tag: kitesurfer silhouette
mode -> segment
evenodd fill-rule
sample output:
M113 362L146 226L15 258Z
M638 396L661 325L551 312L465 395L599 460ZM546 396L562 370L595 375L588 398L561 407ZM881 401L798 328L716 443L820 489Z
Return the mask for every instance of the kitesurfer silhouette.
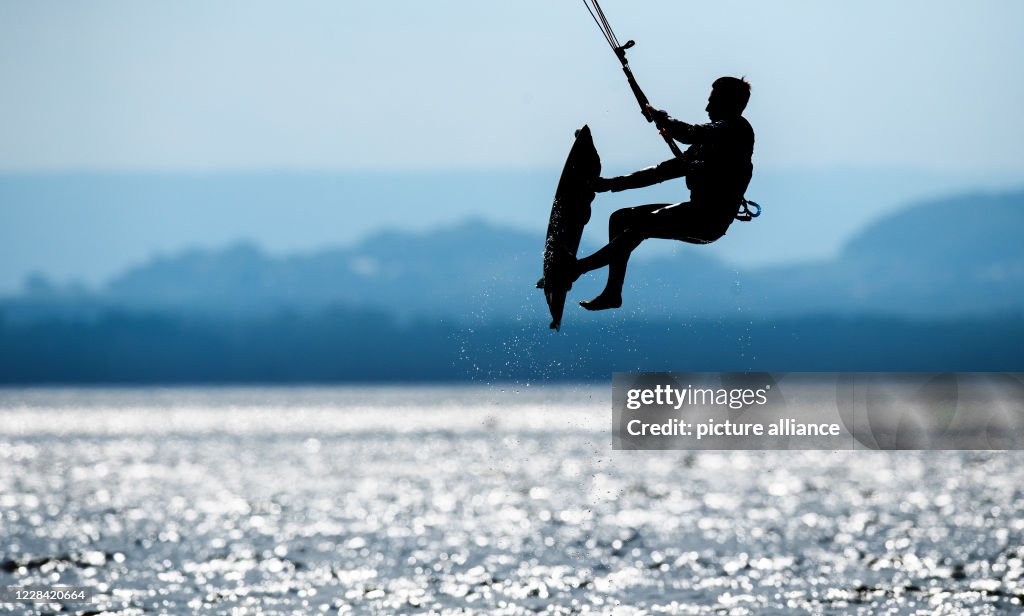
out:
M663 135L690 146L681 156L625 176L597 179L592 187L597 192L614 192L643 187L685 176L690 195L690 201L674 204L652 204L616 210L609 218L609 243L591 255L576 261L574 278L605 266L610 267L605 288L597 297L579 304L590 311L621 307L622 291L629 256L644 240L653 238L677 240L697 244L711 243L723 236L744 203L744 194L752 176L753 128L742 115L750 96L750 84L740 77L721 77L713 83L706 110L711 123L692 125L669 117L666 112L646 106Z

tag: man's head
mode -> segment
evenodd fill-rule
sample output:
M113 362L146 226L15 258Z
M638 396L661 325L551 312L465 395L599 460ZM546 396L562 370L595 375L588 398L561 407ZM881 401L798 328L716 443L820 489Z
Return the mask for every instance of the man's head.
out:
M740 116L748 103L750 93L750 84L742 78L728 77L721 77L713 83L706 110L711 120L715 121Z

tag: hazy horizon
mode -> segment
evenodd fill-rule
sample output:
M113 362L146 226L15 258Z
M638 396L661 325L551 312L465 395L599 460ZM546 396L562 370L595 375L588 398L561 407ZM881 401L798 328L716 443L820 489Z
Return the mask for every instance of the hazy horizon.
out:
M254 243L271 255L282 256L350 246L380 232L427 232L469 220L543 234L558 169L483 172L391 174L319 173L68 173L0 174L0 241L5 247L0 267L0 295L20 291L27 276L39 273L60 285L80 283L92 288L158 254L173 254L194 248L215 249L242 241ZM761 172L749 193L765 206L765 214L753 223L735 223L725 239L700 251L742 269L826 260L835 256L845 241L876 220L925 200L976 193L995 193L1024 189L1024 178L1000 175L965 177L897 169L824 169L815 171ZM685 196L680 181L640 191L598 197L585 237L592 245L604 241L604 217L616 208L643 202L674 201ZM675 242L648 242L637 255L663 254L677 248ZM365 208L345 207L352 202L366 204Z

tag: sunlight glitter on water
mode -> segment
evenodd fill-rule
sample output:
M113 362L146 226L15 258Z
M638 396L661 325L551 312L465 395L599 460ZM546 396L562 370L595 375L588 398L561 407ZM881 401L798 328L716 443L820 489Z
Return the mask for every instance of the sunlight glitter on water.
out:
M614 452L609 438L610 394L606 389L532 388L523 395L484 388L343 388L300 390L12 390L0 392L0 524L4 530L0 585L71 584L94 589L98 599L76 610L102 609L121 614L219 612L266 614L349 613L649 614L930 613L1016 613L1024 594L1024 495L1019 452Z

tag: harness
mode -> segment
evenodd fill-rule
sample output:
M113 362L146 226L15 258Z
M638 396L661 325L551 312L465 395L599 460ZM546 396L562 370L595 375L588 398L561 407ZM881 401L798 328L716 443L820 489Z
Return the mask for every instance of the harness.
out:
M597 0L582 0L585 6L607 42L619 60L630 87L640 107L642 114L647 121L655 123L660 132L662 128L659 124L657 117L649 109L650 102L639 86L629 66L625 51L635 46L635 41L629 40L624 44L620 44ZM758 203L748 200L744 197L740 201L735 219L746 222L760 216L762 209ZM673 139L666 133L662 132L661 135L674 156L678 158L683 155Z
M739 209L735 217L738 221L748 222L761 215L762 209L760 204L742 197ZM750 206L754 207L755 211L749 210Z

